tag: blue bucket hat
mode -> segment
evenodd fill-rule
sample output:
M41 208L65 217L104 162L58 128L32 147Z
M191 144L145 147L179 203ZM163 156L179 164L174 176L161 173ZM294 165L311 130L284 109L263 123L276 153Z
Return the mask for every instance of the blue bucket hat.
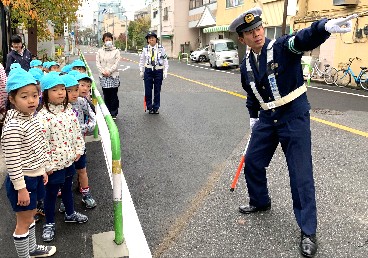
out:
M21 65L18 63L12 63L10 67L10 71L11 70L18 68L21 68Z
M60 76L64 82L66 88L76 86L78 85L78 82L74 76L67 74L65 74Z
M92 81L92 80L86 73L82 73L78 72L79 73L75 74L75 77L77 81L84 79L86 79L90 81L91 83Z
M67 74L71 75L75 77L79 74L80 74L80 72L76 70L72 70Z
M45 68L46 68L49 62L48 61L44 61L46 62L43 62L42 66Z
M78 60L73 61L71 65L73 66L71 67L86 67L85 63L81 60L80 59L76 59Z
M65 87L65 84L58 72L50 72L42 77L40 81L41 86L41 90L42 92L46 90L50 89L56 86L57 85L64 85Z
M40 80L43 76L43 71L41 69L34 67L29 70L29 71L36 81L40 81Z
M5 88L7 93L9 93L14 90L18 89L31 84L35 84L36 85L37 83L31 74L20 67L14 67L9 73L9 74Z
M37 66L41 66L42 64L43 63L39 60L33 60L30 62L30 66L31 68Z
M69 73L72 69L72 68L71 64L68 64L64 66L61 70L61 72L65 73Z
M52 62L48 62L46 66L46 68L50 69L52 65L53 66L61 66L59 64L54 61L50 61Z

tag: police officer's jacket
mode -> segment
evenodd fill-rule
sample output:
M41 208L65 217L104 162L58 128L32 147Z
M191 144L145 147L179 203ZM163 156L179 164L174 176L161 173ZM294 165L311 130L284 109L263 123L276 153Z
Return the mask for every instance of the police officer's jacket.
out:
M255 58L252 53L248 53L243 60L241 66L241 78L242 86L247 93L247 100L246 104L251 118L259 118L261 122L277 125L288 121L308 112L311 109L305 92L292 101L281 106L265 110L261 108L259 97L265 103L274 101L275 97L269 81L267 69L267 47L271 41L267 37L259 58L259 72L256 66ZM279 38L273 43L273 63L272 68L276 81L279 97L283 97L303 85L304 81L301 63L301 58L304 51L309 51L321 45L331 34L325 30L325 25L327 18L313 23L310 27L299 31L294 35L286 35ZM250 68L254 76L253 82L255 83L256 93L259 92L257 97L253 88L251 88L252 74L249 72ZM247 58L248 60L248 72L247 69Z
M162 69L163 69L164 74L165 72L167 73L169 67L166 53L164 47L160 45L156 44L153 47L149 44L143 48L140 58L139 64L139 68L142 73L146 67L147 68L152 69L152 60L155 64L153 68L157 70ZM154 56L153 61L152 59L152 52L153 50Z

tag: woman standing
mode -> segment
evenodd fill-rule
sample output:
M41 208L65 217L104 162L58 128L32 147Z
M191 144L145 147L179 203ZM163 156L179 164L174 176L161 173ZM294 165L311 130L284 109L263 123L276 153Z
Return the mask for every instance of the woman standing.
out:
M11 49L12 49L8 54L7 56L6 67L5 71L8 76L9 73L11 64L15 63L19 63L21 67L22 68L27 71L30 69L30 63L32 59L32 55L30 51L24 47L26 46L23 45L22 38L18 35L13 35L10 39Z
M146 38L148 45L144 47L140 59L139 66L140 72L140 76L144 79L145 89L145 100L148 111L149 109L149 114L159 114L160 102L160 94L162 82L167 77L168 65L167 55L165 53L165 49L157 43L157 35L153 32L148 32L145 38ZM152 99L152 89L154 91L153 102Z
M96 58L96 64L100 74L100 85L102 89L104 97L104 101L113 119L117 118L119 105L118 92L118 88L120 85L119 73L118 68L118 64L120 60L120 51L113 46L113 35L109 32L104 33L102 38L104 45L98 50Z

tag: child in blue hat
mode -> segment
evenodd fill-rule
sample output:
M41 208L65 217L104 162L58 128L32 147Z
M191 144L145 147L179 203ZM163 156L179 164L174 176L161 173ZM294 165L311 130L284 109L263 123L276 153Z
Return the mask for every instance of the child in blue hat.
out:
M31 61L30 64L30 68L37 68L42 69L42 61L37 59L35 59Z
M40 119L42 131L46 137L47 147L53 163L53 169L49 173L49 182L46 186L46 192L44 204L46 223L43 228L42 240L48 242L53 240L55 236L55 209L57 194L60 187L62 192L62 199L65 206L64 222L84 223L88 221L88 217L75 211L73 198L72 187L73 176L76 172L74 166L74 162L79 160L84 153L85 146L78 121L68 101L68 97L65 83L57 72L51 72L42 77L41 82L41 89L43 93L42 108L37 115Z
M86 66L84 62L82 60L78 59L74 61L73 61L71 65L72 65L72 70L76 70L80 72L81 73L86 73Z
M17 223L13 236L16 251L19 257L45 257L53 255L56 251L56 246L45 246L36 244L34 215L36 214L36 210L37 200L45 195L45 189L44 185L48 185L48 175L46 172L52 170L50 157L47 153L47 148L37 117L33 115L38 105L38 90L36 86L36 82L31 74L19 67L10 70L6 88L12 108L7 111L1 140L2 149L5 157L8 173L5 183L8 198L13 209L16 213Z
M86 99L80 96L80 83L78 80L78 78L68 74L61 76L66 84L69 102L72 104L72 108L78 119L83 137L89 132L90 134L94 130L96 123L96 117L95 113L91 108ZM96 202L92 196L90 190L89 182L86 167L86 150L79 160L75 162L75 167L77 171L79 184L78 187L79 192L82 193L82 201L86 206L86 208L93 208L97 206Z

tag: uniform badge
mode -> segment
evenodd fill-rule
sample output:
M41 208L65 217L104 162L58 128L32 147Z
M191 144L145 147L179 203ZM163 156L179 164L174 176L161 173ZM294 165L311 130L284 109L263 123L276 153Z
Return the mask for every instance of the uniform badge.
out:
M247 23L251 23L254 19L254 15L251 13L247 14L246 14L244 18L244 21Z

